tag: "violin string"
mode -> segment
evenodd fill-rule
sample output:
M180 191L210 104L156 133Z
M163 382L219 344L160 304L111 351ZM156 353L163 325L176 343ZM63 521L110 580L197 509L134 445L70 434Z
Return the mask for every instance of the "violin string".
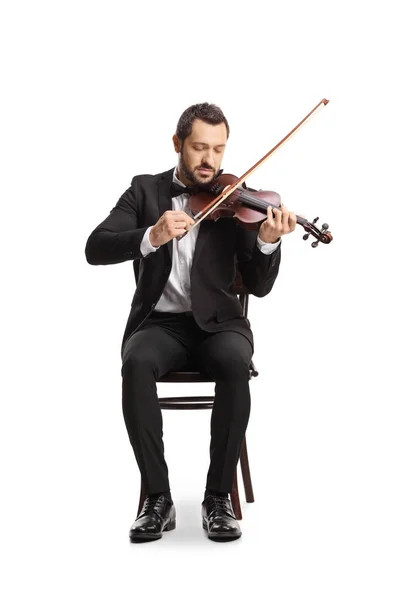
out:
M270 206L279 210L281 210L281 208L272 203L271 203L266 200L256 198L242 190L239 190L239 196L238 200L242 199L248 200L249 204L251 203L252 207L256 208L265 209L265 205ZM296 215L296 219L299 224L308 224L308 221L302 217Z
M265 205L273 207L280 209L279 207L265 200L258 199L247 193L242 191L243 190L239 190L239 200L242 198L249 201L254 207L254 208L258 208L262 209L265 208ZM232 193L235 194L235 192Z

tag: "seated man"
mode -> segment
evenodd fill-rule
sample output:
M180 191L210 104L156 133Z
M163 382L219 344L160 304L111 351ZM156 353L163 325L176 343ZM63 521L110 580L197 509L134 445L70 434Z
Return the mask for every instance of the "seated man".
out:
M198 190L207 189L221 173L220 168L229 134L228 122L218 106L206 103L190 106L180 117L173 140L174 148L179 155L178 166L157 175L137 175L105 220L97 226L88 238L85 251L87 261L94 265L115 264L132 259L138 281L122 341L122 399L124 419L146 493L145 505L129 531L131 542L161 539L163 531L174 529L176 512L171 495L162 436L162 415L157 396L156 381L169 371L183 369L190 358L200 370L215 378L215 399L211 417L210 463L201 510L203 525L212 541L227 541L240 538L241 531L232 509L228 495L231 491L236 468L250 413L249 366L253 353L253 336L248 319L243 317L239 299L231 291L237 259L244 284L251 294L262 297L271 291L279 270L281 236L295 230L296 216L285 208L270 209L258 232L244 229L235 218L205 219L190 231L195 222L189 213L188 200L194 187Z

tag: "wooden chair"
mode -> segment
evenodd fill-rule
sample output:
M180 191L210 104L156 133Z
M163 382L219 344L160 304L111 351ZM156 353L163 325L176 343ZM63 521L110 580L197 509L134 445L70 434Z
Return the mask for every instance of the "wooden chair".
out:
M214 400L214 395L210 396L201 396L167 397L159 398L160 407L163 409L174 410L187 410L212 409ZM158 380L161 382L176 383L187 383L210 382L214 381L201 372L186 370L184 371L171 371ZM240 463L246 500L248 502L254 502L254 498L246 442L246 437L244 436L241 449L240 458ZM249 293L243 284L241 276L237 264L236 267L236 277L232 289L238 296L242 306L242 312L243 316L247 317L248 311ZM232 490L230 495L233 509L237 519L241 521L242 517L238 486L237 471L236 469ZM146 496L142 480L141 487L139 505L137 515L141 510ZM249 379L258 376L258 372L255 367L252 360L249 367Z

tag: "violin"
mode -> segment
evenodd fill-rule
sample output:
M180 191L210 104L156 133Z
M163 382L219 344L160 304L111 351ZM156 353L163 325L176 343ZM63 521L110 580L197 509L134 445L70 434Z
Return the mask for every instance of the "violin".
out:
M241 186L236 188L233 192L210 213L204 218L216 220L222 217L235 217L245 229L258 230L261 223L266 218L268 205L279 209L282 205L280 195L274 191L254 190ZM234 183L239 179L233 175L229 174L220 174L212 183L209 189L193 194L189 197L188 206L195 215L194 220L200 216L212 200L219 196ZM302 237L306 241L311 234L317 240L311 244L315 249L319 242L326 244L330 243L333 239L331 234L328 230L328 224L324 223L319 230L315 225L319 218L315 218L311 223L302 216L296 215L296 222L302 226L307 233Z
M240 221L241 225L248 229L258 229L260 224L266 218L268 205L279 209L282 205L280 195L272 191L257 191L249 189L245 186L244 180L258 168L309 119L320 107L328 104L329 100L324 98L277 144L262 158L239 178L229 174L220 174L211 184L210 188L190 196L189 201L189 206L195 215L193 218L195 222L188 231L176 237L177 242L186 235L204 219L209 218L216 220L221 217L235 217ZM311 247L317 247L319 242L326 244L330 243L333 239L326 223L322 225L320 231L315 224L320 218L315 218L311 223L303 217L296 215L296 220L306 231L302 238L306 241L311 234L317 241L312 242Z

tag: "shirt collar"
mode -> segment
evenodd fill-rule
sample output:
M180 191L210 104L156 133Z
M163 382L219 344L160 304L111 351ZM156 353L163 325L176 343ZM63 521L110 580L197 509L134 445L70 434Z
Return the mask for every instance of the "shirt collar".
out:
M178 167L176 166L173 173L173 182L178 184L179 185L183 187L186 187L185 184L184 184L178 179L177 174Z

